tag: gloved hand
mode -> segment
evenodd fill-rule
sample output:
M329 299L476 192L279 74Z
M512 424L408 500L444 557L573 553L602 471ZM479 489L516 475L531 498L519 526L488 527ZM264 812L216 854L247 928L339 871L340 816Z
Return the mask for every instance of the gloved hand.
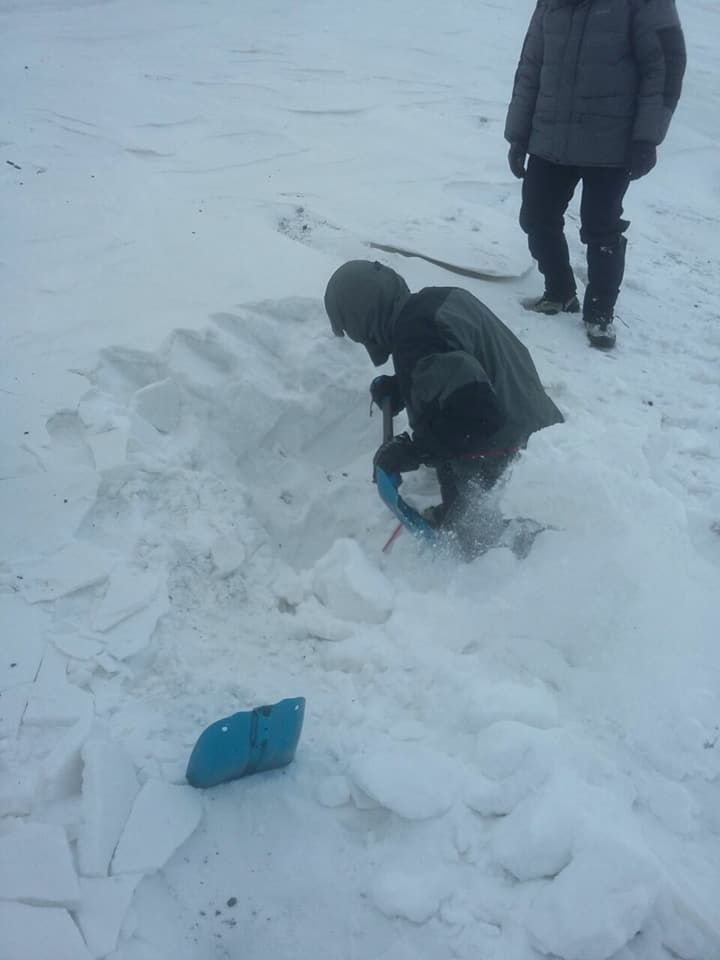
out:
M373 459L373 476L378 467L388 474L397 474L417 470L421 462L418 452L410 436L405 432L384 442L378 449Z
M382 409L384 400L389 397L391 401L391 411L393 417L400 413L405 405L400 395L397 376L381 375L373 379L370 385L370 391L372 402Z
M520 142L513 142L510 146L508 154L508 163L511 171L514 176L519 179L523 179L526 171L525 164L525 160L527 153L527 144Z
M631 142L629 167L630 173L630 180L635 180L641 178L650 172L656 164L657 156L657 150L655 144L648 141L639 140Z

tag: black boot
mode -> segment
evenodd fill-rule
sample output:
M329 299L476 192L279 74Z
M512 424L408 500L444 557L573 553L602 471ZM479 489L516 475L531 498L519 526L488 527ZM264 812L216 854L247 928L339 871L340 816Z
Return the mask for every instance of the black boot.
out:
M624 235L609 243L590 243L587 248L588 282L583 305L583 318L590 343L595 347L610 348L615 345L616 337L614 326L614 309L623 279L627 241Z

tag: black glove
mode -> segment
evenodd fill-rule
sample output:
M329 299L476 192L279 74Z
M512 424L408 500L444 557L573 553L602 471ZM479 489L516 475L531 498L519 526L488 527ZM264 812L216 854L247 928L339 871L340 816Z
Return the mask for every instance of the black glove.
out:
M631 142L629 167L630 173L630 180L636 180L646 175L656 166L657 154L656 145L648 141L639 140Z
M407 433L403 433L384 442L378 449L373 459L374 472L378 467L388 474L397 474L417 470L421 462L419 454L413 442Z
M525 166L525 160L527 152L527 144L520 142L513 142L510 146L508 154L508 163L511 171L514 176L519 179L523 179L526 171Z
M405 406L399 391L397 376L382 375L373 379L370 385L370 392L372 401L382 409L384 400L389 397L391 401L391 411L393 417L399 414Z

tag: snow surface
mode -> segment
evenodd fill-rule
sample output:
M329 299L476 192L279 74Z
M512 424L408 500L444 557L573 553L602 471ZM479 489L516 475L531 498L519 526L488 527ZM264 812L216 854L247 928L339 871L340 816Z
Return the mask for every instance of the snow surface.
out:
M720 507L719 144L720 9L708 0L684 0L689 66L683 98L656 170L629 190L630 245L616 352L590 352L577 318L545 319L523 312L518 300L539 290L517 222L519 186L507 172L502 127L516 61L533 4L467 3L201 3L196 0L0 0L3 224L0 269L4 340L1 363L0 956L5 960L222 960L446 960L718 960L720 956ZM485 300L526 342L567 423L534 437L503 491L503 511L547 524L525 561L500 548L465 566L421 554L405 534L383 555L394 524L369 480L381 422L366 415L371 367L360 347L331 337L321 297L331 271L349 257L377 257L400 271L411 286L461 284ZM296 695L308 698L303 738L292 766L200 793L183 785L186 759L204 726L238 710ZM513 277L502 284L463 278L389 247ZM424 472L406 482L407 496L432 503L435 479ZM578 277L585 277L576 201L567 220Z

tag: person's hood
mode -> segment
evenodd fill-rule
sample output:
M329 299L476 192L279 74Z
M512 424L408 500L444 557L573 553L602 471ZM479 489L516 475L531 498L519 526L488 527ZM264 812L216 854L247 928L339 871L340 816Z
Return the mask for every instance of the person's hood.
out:
M378 262L356 260L345 263L333 274L327 286L324 299L325 306L335 336L347 335L353 341L364 345L374 365L379 367L386 362L392 350L395 321L410 295L408 285L395 271Z

